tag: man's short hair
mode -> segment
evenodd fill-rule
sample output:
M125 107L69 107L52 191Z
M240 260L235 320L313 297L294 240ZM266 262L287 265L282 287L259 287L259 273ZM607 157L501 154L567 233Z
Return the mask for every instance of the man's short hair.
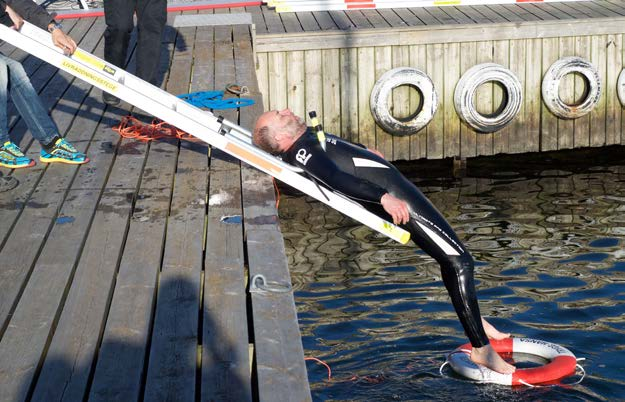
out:
M278 144L273 135L272 129L268 126L262 126L254 130L253 137L253 142L259 147L265 151L271 154L275 155L280 153L279 149Z

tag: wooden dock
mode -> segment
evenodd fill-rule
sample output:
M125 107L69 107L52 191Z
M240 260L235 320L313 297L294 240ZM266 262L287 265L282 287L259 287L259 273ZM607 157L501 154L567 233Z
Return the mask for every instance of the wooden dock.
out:
M322 117L325 130L380 150L391 160L437 159L450 157L463 158L501 153L536 152L585 147L625 144L625 111L617 96L617 79L625 64L625 0L594 0L581 2L434 7L416 8L286 13L277 14L264 6L254 13L259 86L267 108L274 109L288 107L301 116L314 109ZM491 61L511 70L521 82L523 98L520 111L509 125L494 133L479 133L459 119L454 103L454 90L459 79L471 66ZM393 136L376 124L369 107L372 88L381 75L395 67L416 67L431 77L439 98L438 110L426 128L409 136ZM548 68L557 60L569 56L579 56L597 67L603 93L591 113L574 120L559 119L547 109L541 99L541 81ZM406 118L418 110L421 100L418 92L406 85L393 90L390 108L394 116ZM476 110L484 114L494 113L502 103L503 91L499 85L492 82L480 86L475 97ZM582 77L569 73L562 80L560 95L565 104L576 104L585 93L586 85Z
M0 197L0 400L5 401L174 401L252 401L311 400L292 292L248 292L248 278L261 273L272 283L290 284L277 215L273 185L269 177L200 142L161 140L148 143L122 138L111 129L128 111L103 105L99 90L5 44L2 52L21 60L61 133L92 159L84 166L38 164L33 168L17 170L0 169L4 183ZM164 90L176 94L218 89L233 81L249 87L256 105L222 113L230 120L250 129L263 107L255 76L251 25L166 29L160 68ZM84 49L102 57L104 18L65 20L65 29ZM39 147L11 105L11 137L38 162ZM241 9L221 9L218 13L246 11Z

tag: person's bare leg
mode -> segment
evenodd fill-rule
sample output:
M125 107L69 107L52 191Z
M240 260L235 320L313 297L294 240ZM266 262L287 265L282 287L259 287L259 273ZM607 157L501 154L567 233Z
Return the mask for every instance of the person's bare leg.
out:
M510 333L503 333L496 329L493 325L488 322L482 317L482 324L487 335L489 339L501 340L510 337Z
M504 361L498 353L494 350L490 344L479 348L473 348L470 357L473 362L487 367L492 370L502 374L508 374L513 373L516 369L514 366Z

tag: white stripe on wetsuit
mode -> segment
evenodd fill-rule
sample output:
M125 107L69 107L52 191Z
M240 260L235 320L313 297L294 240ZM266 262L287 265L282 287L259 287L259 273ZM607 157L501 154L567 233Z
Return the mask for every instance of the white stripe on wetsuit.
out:
M454 256L460 255L454 248L441 237L429 228L419 222L416 222L419 226L438 246L448 255L456 255Z
M389 167L383 164L373 160L362 158L353 157L353 162L355 167L369 167L384 168L388 169Z

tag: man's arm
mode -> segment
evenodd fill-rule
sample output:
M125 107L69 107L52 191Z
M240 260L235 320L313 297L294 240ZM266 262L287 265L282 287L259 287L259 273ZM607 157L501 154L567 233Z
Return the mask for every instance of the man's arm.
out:
M409 210L407 204L403 201L389 194L385 189L374 183L347 173L341 170L331 158L321 148L319 142L314 142L314 145L299 147L293 150L295 153L295 160L297 165L335 191L345 195L350 198L357 200L381 204L386 212L393 218L394 223L399 224L407 223L409 219Z
M43 29L47 30L49 25L54 21L53 17L42 7L33 1L31 0L6 0L2 2L10 7L25 20Z

